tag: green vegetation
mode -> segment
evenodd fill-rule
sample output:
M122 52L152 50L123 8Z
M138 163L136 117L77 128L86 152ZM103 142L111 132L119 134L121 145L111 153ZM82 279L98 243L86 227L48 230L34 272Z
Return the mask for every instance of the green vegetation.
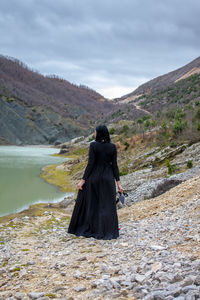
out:
M3 260L3 261L1 265L2 267L6 267L4 266L8 265L8 259L6 258L4 259Z
M12 97L7 97L7 101L9 102L13 102L15 99Z
M144 115L144 116L138 119L137 118L137 123L140 124L145 123L143 122L150 119L150 116Z
M124 137L129 137L130 129L130 127L126 124L124 125L123 126L120 131L120 134L124 134L126 136Z
M174 173L176 169L176 165L172 165L168 159L166 161L166 165L168 169L168 174L170 175Z
M187 163L187 168L192 168L193 166L192 160L188 160Z
M144 124L144 127L146 130L150 127L151 123L149 119L147 119Z
M199 107L196 114L197 118L200 119L200 107Z
M83 148L79 147L80 148L77 148L71 151L69 157L78 156L83 155L88 153L88 149L87 148Z
M112 127L109 132L111 135L115 133L115 128Z
M110 115L112 116L110 117L114 118L121 115L122 114L124 113L120 110L122 109L120 109L118 110Z
M200 74L194 74L187 78L179 81L177 82L173 85L164 89L156 90L149 94L147 94L143 101L143 108L147 108L157 103L156 99L157 100L159 100L160 105L165 104L171 104L169 105L176 104L183 104L183 105L188 103L196 98L195 102L198 106L200 101L196 99L200 97ZM159 117L159 110L157 116Z
M125 148L126 151L130 145L127 141L124 142Z
M120 176L123 176L128 174L128 170L127 166L122 166L124 167L120 168L119 173Z
M94 140L95 139L94 134L89 138L88 142L89 141L90 142Z
M59 165L49 165L44 168L42 173L39 175L48 182L52 184L60 187L61 191L71 192L74 191L74 188L70 180L70 176L69 171L64 171L63 169L59 169L55 168Z
M183 121L178 119L178 120L175 121L173 125L173 128L172 129L174 134L176 134L176 135L181 133L183 130L184 129L187 127L187 121Z
M15 268L10 271L13 272L20 271L20 267L15 267Z
M122 132L127 133L129 130L130 129L128 125L124 125L122 129Z
M44 296L51 298L57 298L56 294L50 293L48 293Z

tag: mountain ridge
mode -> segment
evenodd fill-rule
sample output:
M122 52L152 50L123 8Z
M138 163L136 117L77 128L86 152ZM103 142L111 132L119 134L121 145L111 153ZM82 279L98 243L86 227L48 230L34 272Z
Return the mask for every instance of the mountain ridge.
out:
M115 101L119 102L123 102L123 101L127 102L135 99L143 95L144 94L148 94L158 89L162 89L172 85L179 80L184 79L183 75L185 75L193 70L193 72L187 75L190 76L193 74L200 73L200 56L198 57L187 64L179 68L169 72L163 75L161 75L152 79L141 85L132 92L123 96L119 98L116 98Z
M15 58L7 57L0 55L0 102L1 108L0 117L0 143L13 144L33 144L52 143L58 140L63 142L78 135L86 133L100 114L106 114L114 105L98 93L89 88L82 85L80 86L75 85L64 79L57 76L45 76L29 68L23 63Z

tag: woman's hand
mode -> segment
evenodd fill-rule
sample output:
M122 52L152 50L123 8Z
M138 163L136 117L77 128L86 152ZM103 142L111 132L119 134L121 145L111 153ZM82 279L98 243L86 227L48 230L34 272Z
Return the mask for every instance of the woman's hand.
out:
M82 179L81 180L78 184L78 186L77 184L78 189L82 190L82 186L84 185L85 181L86 180Z
M123 193L123 189L120 182L121 181L117 181L118 189L120 193Z

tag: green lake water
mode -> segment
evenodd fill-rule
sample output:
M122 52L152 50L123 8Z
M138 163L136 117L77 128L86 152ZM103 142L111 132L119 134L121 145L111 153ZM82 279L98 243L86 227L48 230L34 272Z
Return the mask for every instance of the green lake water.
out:
M73 193L63 193L56 187L44 181L40 176L42 167L51 164L61 163L67 160L67 158L63 158L51 156L51 154L59 152L59 149L39 146L0 146L0 216L1 216L20 211L26 208L31 204L43 202L57 202L62 200L66 196Z

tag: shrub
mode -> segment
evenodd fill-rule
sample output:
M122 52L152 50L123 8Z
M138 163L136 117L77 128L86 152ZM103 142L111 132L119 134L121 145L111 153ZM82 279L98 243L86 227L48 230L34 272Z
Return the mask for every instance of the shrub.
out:
M192 168L193 166L192 160L188 160L187 163L187 168Z
M140 117L137 121L138 124L142 124L143 123L143 119L141 118Z
M93 135L89 138L88 142L89 140L89 142L95 139L94 135Z
M144 124L145 129L148 129L150 127L150 123L151 124L149 119L147 119Z
M166 139L168 140L171 136L171 135L169 131L167 131L165 135Z
M161 125L162 132L163 130L165 132L167 129L167 125L166 121L163 121Z
M198 122L197 126L197 130L200 131L200 122Z
M115 132L115 128L112 127L109 132L111 133L109 134L114 134Z
M160 118L159 117L161 116L162 112L162 111L163 110L159 109L156 114L156 117Z
M199 106L200 105L200 101L197 100L195 103L196 106Z
M167 111L166 112L165 114L168 119L174 119L176 113L175 110L172 109Z
M124 142L125 148L126 151L130 145L127 141Z
M196 113L197 118L199 118L200 120L200 106L197 111L197 115Z
M177 146L177 144L173 139L170 143L170 147L172 147L172 148Z
M173 125L173 128L172 129L174 133L174 134L178 134L182 132L185 127L186 129L187 125L187 121L178 120L177 119Z
M179 108L176 112L175 117L176 120L181 121L181 119L185 116L185 112L184 112L180 109Z
M152 120L151 125L153 127L155 127L157 122L155 121L157 120Z
M174 173L176 169L176 166L171 164L169 160L167 158L166 163L166 165L168 169L168 174L170 175Z
M127 173L129 172L125 169L121 169L123 170L119 170L119 175L122 176L129 174Z
M130 129L128 125L124 125L123 128L123 132L126 132Z
M8 102L13 102L14 100L14 98L10 97L8 98L7 99Z

